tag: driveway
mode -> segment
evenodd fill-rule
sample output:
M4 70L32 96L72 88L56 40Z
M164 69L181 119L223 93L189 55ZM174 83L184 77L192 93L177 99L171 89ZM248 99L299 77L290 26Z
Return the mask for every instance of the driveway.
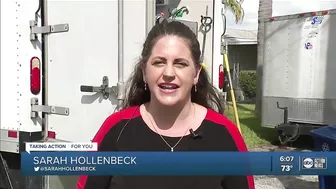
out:
M281 176L275 175L277 176L254 176L255 182L255 188L258 189L319 189L318 183L319 184L317 176L309 176L305 175L299 176L301 175L295 176ZM312 150L310 150L299 148L280 148L277 146L263 146L265 147L261 147L250 149L248 150L250 151L259 152L265 152L270 151L268 152L277 151L282 151L286 152L291 151L299 151L301 152L306 151L308 152Z
M319 189L317 176L254 176L255 180L255 189Z

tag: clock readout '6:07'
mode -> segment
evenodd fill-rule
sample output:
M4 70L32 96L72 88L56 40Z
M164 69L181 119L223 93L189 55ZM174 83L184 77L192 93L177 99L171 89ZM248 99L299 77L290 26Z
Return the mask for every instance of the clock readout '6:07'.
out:
M279 162L292 162L294 160L294 156L280 156L279 160L281 161Z

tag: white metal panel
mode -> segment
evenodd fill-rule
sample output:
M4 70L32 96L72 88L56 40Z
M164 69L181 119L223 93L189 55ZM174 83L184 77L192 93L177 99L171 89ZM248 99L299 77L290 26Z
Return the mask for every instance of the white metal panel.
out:
M135 63L140 60L142 48L146 38L147 34L146 32L150 30L154 23L155 10L149 10L149 13L152 13L152 20L147 20L149 22L153 21L153 23L148 23L148 28L146 28L147 22L146 24L146 16L151 16L146 14L146 0L128 1L124 1L124 56L125 54L124 60L125 64L124 65L124 78L126 82L133 70ZM148 5L148 9L155 9L155 7ZM147 1L153 1L149 0ZM151 2L154 3L156 2Z
M330 14L323 17L321 24L312 24L312 17L296 18L292 16L286 16L292 19L277 19L272 22L266 22L266 34L264 76L264 92L263 96L298 98L327 99L336 99L336 86L332 83L335 79L336 66L334 62L336 54L332 51L336 48L336 37L333 35L336 31L336 14ZM311 48L305 48L307 43L312 44Z
M314 60L315 49L306 49L305 44L309 41L307 37L308 35L304 29L305 18L298 18L296 19L287 20L281 21L285 25L287 25L287 32L288 38L287 38L289 45L286 49L287 53L287 57L280 57L288 62L287 79L287 93L283 96L286 97L293 98L309 96L311 93L311 89L312 69L311 65L313 64Z
M264 60L265 58L264 73L265 77L264 82L264 96L297 98L309 96L311 93L311 83L312 71L311 66L313 62L315 51L314 49L305 49L305 44L307 41L304 28L304 18L297 19L283 20L279 20L272 22L266 23L265 51Z
M287 49L289 45L287 40L288 36L287 30L286 23L274 22L273 23L265 26L265 33L266 35L265 40L264 63L265 61L264 68L264 80L263 84L264 90L264 96L274 96L279 95L279 91L281 95L286 94L287 88L287 77L288 62L286 58L288 53Z
M336 47L336 14L330 14L332 15L325 16L319 28L317 37L315 38L316 42L315 47L317 50L314 67L314 75L312 83L313 83L312 88L312 96L317 98L334 99L336 98L336 87L335 83L336 79L336 63L335 65L336 55L335 51Z
M1 10L1 74L1 125L1 129L13 129L17 130L19 127L18 121L19 119L17 106L20 104L18 102L17 85L19 82L17 78L19 74L17 70L18 68L17 50L17 42L18 36L15 31L19 31L16 25L17 21L16 16L16 9L18 8L17 4L13 1L7 1L2 3Z
M118 76L118 20L117 1L113 0L97 1L65 1L49 0L47 6L48 20L49 24L58 24L69 23L69 31L65 33L53 34L48 37L48 74L47 78L48 92L47 96L48 100L48 105L67 107L70 109L70 115L66 116L48 115L48 122L49 129L56 132L56 138L69 141L86 141L91 140L105 119L114 112L117 103L116 99L112 94L108 100L102 99L102 94L91 94L80 92L80 85L100 86L102 83L102 76L109 76L109 86L116 85ZM126 11L124 15L124 32L124 61L125 79L129 77L129 74L133 69L136 58L139 57L142 44L146 36L145 11L145 0L140 1L124 1L124 8Z
M34 56L41 58L40 39L36 42L30 42L29 21L35 19L35 12L38 7L38 1L30 1L20 0L18 1L6 1L2 2L1 11L1 104L1 128L3 129L27 131L30 132L37 131L41 131L41 119L35 120L31 120L30 115L30 98L35 97L41 100L41 94L37 95L30 94L30 59Z
M300 89L300 80L298 80L302 75L302 68L298 58L300 57L301 51L304 47L301 40L302 39L301 35L302 27L302 21L298 20L287 20L278 23L284 28L280 32L284 34L284 38L279 40L286 41L286 45L283 46L284 56L275 57L280 60L279 64L278 69L283 69L284 71L283 79L277 82L280 83L284 83L286 89L279 88L275 91L281 91L281 95L285 97L291 97L296 95L301 92L306 92L306 90ZM286 62L286 67L281 68L281 61ZM303 69L304 73L306 72L306 69ZM276 75L278 71L274 71ZM273 46L274 49L278 47Z
M311 17L309 17L302 20L300 24L302 25L300 33L301 33L300 44L301 44L297 51L296 55L297 59L296 63L300 65L300 69L297 69L296 72L301 74L297 77L298 85L298 89L300 90L296 95L292 97L297 98L319 98L317 99L323 98L322 96L318 97L313 95L314 89L314 79L317 75L317 69L323 70L322 72L325 76L324 65L325 60L324 57L320 57L321 47L325 44L321 44L320 31L321 25L312 25L311 22L312 22ZM317 79L320 81L324 81L324 76ZM311 47L307 47L308 43L312 45Z

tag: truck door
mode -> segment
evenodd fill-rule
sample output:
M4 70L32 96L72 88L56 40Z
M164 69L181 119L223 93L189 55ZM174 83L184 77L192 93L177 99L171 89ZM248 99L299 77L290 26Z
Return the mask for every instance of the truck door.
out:
M105 119L114 112L117 104L116 96L112 93L104 93L94 87L113 87L117 85L118 81L118 1L113 0L97 1L64 1L48 0L46 5L44 5L45 13L44 13L46 24L50 25L57 24L62 24L58 26L68 27L68 32L54 33L47 36L45 42L45 88L44 92L46 105L60 107L55 109L64 113L68 111L69 115L64 115L48 114L46 118L46 124L49 130L50 137L54 137L59 140L78 142L83 142L91 140ZM146 10L146 4L145 0L138 1L124 1L124 49L124 77L126 81L133 69L134 64L141 51L141 47L146 35L146 15L144 10ZM96 92L87 92L93 88L96 89Z

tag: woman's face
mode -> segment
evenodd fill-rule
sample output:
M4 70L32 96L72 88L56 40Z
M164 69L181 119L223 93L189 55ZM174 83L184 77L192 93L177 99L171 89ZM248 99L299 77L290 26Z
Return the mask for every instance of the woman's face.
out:
M200 70L197 69L193 60L191 52L186 41L179 37L175 36L165 36L157 41L152 50L152 53L147 62L144 71L144 79L151 92L151 98L155 98L160 103L164 105L171 106L184 101L190 98L193 85L197 84Z

